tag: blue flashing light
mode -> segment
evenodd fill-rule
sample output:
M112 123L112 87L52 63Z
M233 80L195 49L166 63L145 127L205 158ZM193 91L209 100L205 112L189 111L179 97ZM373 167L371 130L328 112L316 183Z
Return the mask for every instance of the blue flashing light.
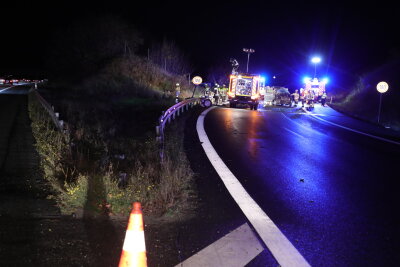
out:
M303 78L303 83L307 83L307 82L311 81L311 78L306 76L306 77Z
M322 83L323 82L326 84L328 84L329 80L329 78L325 77L322 79Z
M266 78L262 76L261 75L259 79L261 83L262 82L265 82L266 80Z

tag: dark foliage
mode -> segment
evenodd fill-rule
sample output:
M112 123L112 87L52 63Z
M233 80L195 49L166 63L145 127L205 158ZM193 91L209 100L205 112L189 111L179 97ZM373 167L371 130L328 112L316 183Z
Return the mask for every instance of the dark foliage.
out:
M49 53L47 63L52 79L61 80L72 82L78 82L84 78L95 74L114 58L135 53L142 41L138 32L133 28L118 18L110 16L102 17L90 18L71 24L67 28L58 30L53 39Z

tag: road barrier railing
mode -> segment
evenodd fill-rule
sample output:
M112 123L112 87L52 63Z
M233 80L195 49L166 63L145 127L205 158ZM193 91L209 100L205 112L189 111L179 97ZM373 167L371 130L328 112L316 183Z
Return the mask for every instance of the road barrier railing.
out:
M165 111L162 112L162 114L159 119L158 124L156 127L156 139L159 145L160 149L160 154L161 160L163 159L164 151L164 137L165 129L168 123L169 123L176 118L182 113L186 110L187 111L192 107L201 103L201 100L198 98L189 98L191 99L186 99L172 106Z
M54 107L49 104L40 94L36 89L37 88L31 88L30 92L32 92L35 96L44 109L47 111L51 118L54 124L57 128L59 131L63 133L64 127L64 122L63 120L59 120L59 113L54 112Z

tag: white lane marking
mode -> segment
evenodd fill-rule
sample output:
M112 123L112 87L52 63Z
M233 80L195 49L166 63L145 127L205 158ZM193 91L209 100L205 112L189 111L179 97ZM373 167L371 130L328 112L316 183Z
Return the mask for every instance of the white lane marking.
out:
M288 129L289 128L284 127L285 130L299 137L304 139L305 137L295 132Z
M283 117L295 124L304 129L310 132L312 132L319 135L324 135L324 134L317 130L303 124L299 123L296 121L291 119L283 113L281 113Z
M246 265L264 250L264 249L248 224L246 223L226 235L213 243L179 264L175 267L184 266L208 266L206 267L234 266L241 267Z
M229 192L268 248L277 261L282 267L305 266L310 266L304 258L267 215L257 204L246 191L234 175L224 163L211 144L204 128L204 119L207 113L216 107L212 107L204 111L198 118L196 128L203 148L208 158L222 180Z
M344 129L357 133L363 135L380 140L386 142L391 143L396 145L400 145L400 142L398 142L388 139L370 134L353 129L342 125L331 122L316 116L314 114L310 113L311 116L316 119L327 123ZM307 110L306 112L308 112Z
M15 86L13 86L11 87L5 88L1 90L0 89L0 93L9 89L13 87Z

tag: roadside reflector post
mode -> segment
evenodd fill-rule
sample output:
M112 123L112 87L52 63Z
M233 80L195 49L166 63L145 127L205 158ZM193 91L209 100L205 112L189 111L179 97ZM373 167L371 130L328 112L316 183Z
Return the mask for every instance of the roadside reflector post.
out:
M379 103L378 116L378 120L377 118L378 125L380 122L381 109L382 101L382 97L383 93L387 92L389 88L389 86L386 82L382 81L377 84L377 90L380 94Z

